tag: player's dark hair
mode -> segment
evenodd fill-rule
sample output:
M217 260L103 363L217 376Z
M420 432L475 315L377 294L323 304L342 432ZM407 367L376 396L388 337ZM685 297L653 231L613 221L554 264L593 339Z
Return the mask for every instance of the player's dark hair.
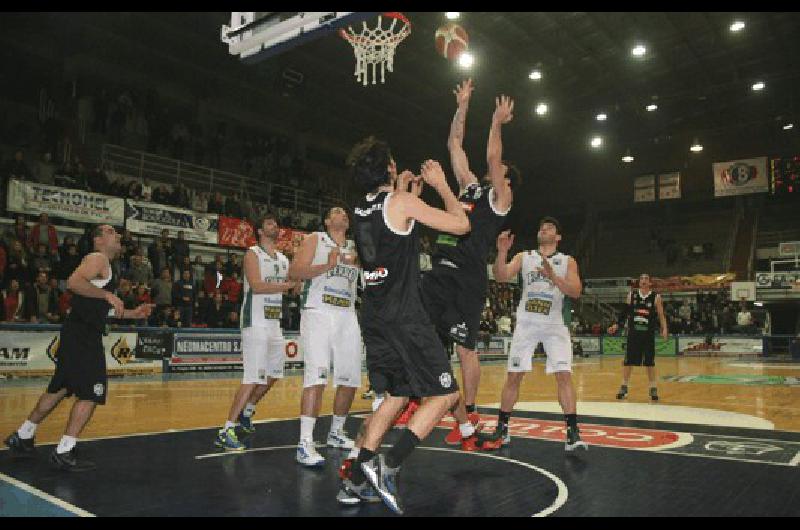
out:
M557 234L562 235L562 231L561 226L558 220L553 217L549 216L545 216L540 220L539 225L540 230L542 225L546 223L553 224L556 228Z
M276 214L268 212L258 217L257 222L254 227L256 231L263 228L264 222L268 220L273 220L279 224L278 218Z
M347 158L347 165L351 170L357 186L365 192L370 192L385 184L389 184L390 178L388 167L392 158L390 148L386 142L370 136L354 146Z

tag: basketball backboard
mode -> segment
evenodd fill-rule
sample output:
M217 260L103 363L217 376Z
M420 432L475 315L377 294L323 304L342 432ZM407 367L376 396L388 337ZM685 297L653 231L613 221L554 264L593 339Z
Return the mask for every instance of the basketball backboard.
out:
M367 12L231 12L231 24L221 26L221 41L228 45L230 54L239 56L244 62L254 63L329 34L338 29L379 14Z

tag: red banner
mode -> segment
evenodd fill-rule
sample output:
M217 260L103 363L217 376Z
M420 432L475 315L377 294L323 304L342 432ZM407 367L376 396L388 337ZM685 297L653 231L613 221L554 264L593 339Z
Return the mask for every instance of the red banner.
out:
M308 233L304 231L296 230L285 228L280 228L280 229L277 241L277 248L288 257L291 258L303 239Z
M218 222L218 241L220 245L247 248L258 243L254 233L252 225L245 220L241 219L220 216Z

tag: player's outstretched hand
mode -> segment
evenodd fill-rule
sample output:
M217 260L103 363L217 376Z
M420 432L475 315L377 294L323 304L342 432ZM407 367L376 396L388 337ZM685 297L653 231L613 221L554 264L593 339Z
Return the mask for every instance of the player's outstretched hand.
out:
M505 230L498 235L497 240L497 247L498 251L503 252L508 252L511 248L513 244L514 240L514 236L510 230Z
M496 98L496 108L493 115L493 121L501 124L505 124L509 122L513 119L514 101L508 96L501 95L500 97Z
M422 164L421 171L421 176L423 180L437 190L442 186L447 186L446 178L443 170L439 162L432 160L427 160Z
M475 89L472 84L472 80L473 79L469 78L456 87L453 93L456 97L458 107L468 103L470 99L472 91Z

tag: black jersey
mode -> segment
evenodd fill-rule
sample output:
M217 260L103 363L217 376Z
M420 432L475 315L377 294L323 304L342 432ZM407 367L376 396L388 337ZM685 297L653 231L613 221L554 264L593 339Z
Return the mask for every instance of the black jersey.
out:
M490 250L494 247L496 238L506 219L506 215L497 212L491 203L494 194L493 187L489 185L481 185L476 182L467 186L460 195L458 199L465 210L470 221L471 229L466 235L458 236L442 233L437 238L433 258L434 264L442 259L446 259L460 268L466 268L472 270L482 270L485 274L487 261Z
M76 322L97 330L101 331L105 330L106 322L111 305L104 299L85 297L74 292L70 300L71 310L65 321L65 324ZM101 288L109 292L114 292L116 285L116 276L112 273L112 277L108 283Z
M387 226L385 214L386 202L392 193L382 192L374 195L368 195L354 208L354 236L360 261L363 269L364 289L362 297L361 316L362 320L367 319L369 324L394 322L409 323L429 322L421 302L419 290L420 275L419 258L420 247L419 240L419 228L413 220L411 228L407 233L397 232Z
M657 322L656 293L652 291L646 296L642 296L638 289L632 292L631 299L631 313L629 318L628 327L629 331L646 332L654 332Z

